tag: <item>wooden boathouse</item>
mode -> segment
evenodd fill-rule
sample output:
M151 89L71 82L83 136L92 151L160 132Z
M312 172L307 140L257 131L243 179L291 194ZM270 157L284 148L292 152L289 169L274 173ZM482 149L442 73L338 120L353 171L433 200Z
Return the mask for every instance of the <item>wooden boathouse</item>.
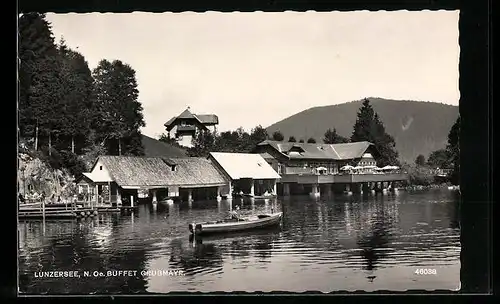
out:
M89 173L84 173L77 183L80 192L94 201L120 206L136 206L139 198L139 192L147 192L152 202L169 199L177 199L191 201L198 198L207 198L220 195L220 189L228 184L228 180L216 169L208 159L195 157L175 158L117 156L102 156L97 159Z
M243 194L254 197L259 196L263 196L267 192L268 195L277 195L277 183L281 177L261 155L248 153L237 153L211 152L208 158L212 161L216 168L222 172L229 181L223 192L224 197L230 198L237 194L243 193Z
M373 144L366 141L338 144L300 143L267 140L258 144L254 152L260 154L281 176L278 192L284 195L308 193L318 197L321 193L330 194L334 192L360 193L369 191L382 192L389 189L396 189L396 183L408 180L408 175L400 170L381 170L376 165L379 153ZM341 170L348 167L356 170Z

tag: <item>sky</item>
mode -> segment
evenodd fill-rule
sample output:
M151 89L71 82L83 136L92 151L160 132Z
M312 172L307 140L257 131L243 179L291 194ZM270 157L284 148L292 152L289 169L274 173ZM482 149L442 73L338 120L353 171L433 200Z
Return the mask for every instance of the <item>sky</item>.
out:
M218 131L233 130L241 126L248 131L259 124L265 127L311 107L339 104L368 97L379 97L391 99L429 101L458 105L459 51L458 11L415 11L377 12L358 11L354 12L335 12L221 13L217 12L197 13L134 13L46 14L57 42L63 36L66 44L84 55L91 69L95 68L101 59L120 60L130 65L136 72L139 94L146 123L143 134L156 137L165 132L163 124L189 107L194 114L216 114L219 118Z

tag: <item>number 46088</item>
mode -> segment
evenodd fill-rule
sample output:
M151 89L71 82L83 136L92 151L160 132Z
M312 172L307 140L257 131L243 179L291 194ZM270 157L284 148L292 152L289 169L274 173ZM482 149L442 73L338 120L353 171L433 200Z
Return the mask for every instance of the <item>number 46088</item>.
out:
M435 269L416 269L415 272L415 274L420 275L435 275L437 274L437 270Z

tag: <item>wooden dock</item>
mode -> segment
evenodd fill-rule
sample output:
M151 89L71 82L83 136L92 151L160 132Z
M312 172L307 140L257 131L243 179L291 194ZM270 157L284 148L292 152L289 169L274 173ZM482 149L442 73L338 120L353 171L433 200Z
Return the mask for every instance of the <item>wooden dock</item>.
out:
M100 213L118 213L122 210L116 207L108 206L85 207L80 204L48 204L37 203L33 204L23 204L19 206L18 215L18 219L41 219L45 218L56 219L68 218L73 219L92 217L96 216Z
M139 206L123 206L119 207L119 208L122 213L126 213L137 212L139 208L137 207Z

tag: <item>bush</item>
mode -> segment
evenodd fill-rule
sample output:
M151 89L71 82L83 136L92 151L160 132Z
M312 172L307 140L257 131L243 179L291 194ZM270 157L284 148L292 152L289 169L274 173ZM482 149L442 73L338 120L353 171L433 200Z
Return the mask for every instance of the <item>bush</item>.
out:
M426 167L422 167L418 166L420 167L412 167L408 169L409 181L410 185L417 185L428 186L432 184L434 184L434 175L431 169Z
M84 172L85 172L87 168L83 160L74 153L64 150L59 153L61 158L62 167L66 168L72 175L76 177L80 175Z

